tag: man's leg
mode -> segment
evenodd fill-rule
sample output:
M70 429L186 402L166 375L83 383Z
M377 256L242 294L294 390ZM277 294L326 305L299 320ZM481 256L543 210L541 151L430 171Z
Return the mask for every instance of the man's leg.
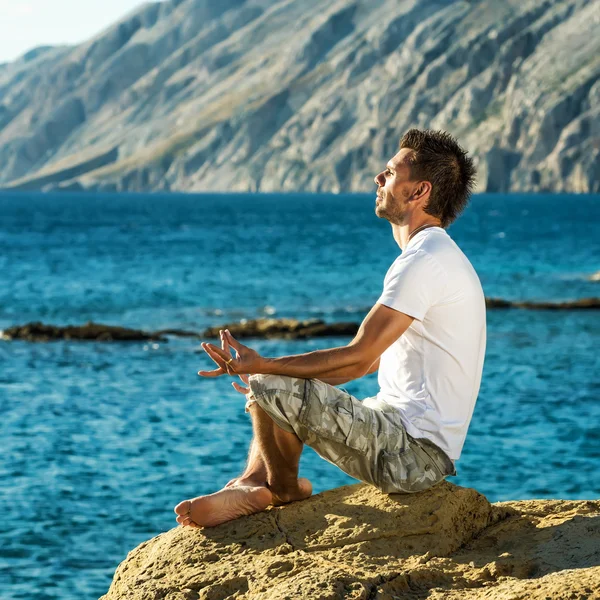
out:
M230 487L238 485L246 486L250 485L267 487L267 472L266 465L258 446L257 439L253 437L250 447L247 464L243 473L238 477L233 479L227 483L225 487Z
M300 456L303 448L303 444L296 434L285 431L275 424L269 415L255 402L249 407L255 432L255 438L267 476L267 485L273 496L273 503L277 505L307 498L312 494L312 486L307 479L298 479L298 472Z
M260 512L272 503L280 504L310 497L313 488L307 479L297 480L299 460L303 445L296 436L279 428L263 410L255 403L250 408L255 436L250 447L248 464L242 476L229 482L223 489L216 493L181 502L174 509L178 515L176 519L181 525L211 527L244 515Z

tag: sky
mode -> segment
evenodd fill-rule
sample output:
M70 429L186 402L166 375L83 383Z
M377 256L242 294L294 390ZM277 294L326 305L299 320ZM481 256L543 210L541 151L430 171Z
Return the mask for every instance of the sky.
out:
M101 31L145 2L138 0L0 0L0 63L13 60L32 48L43 45L77 44L88 39Z

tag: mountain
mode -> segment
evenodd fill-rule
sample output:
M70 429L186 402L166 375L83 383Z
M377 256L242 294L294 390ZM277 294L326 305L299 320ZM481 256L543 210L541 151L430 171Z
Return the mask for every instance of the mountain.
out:
M396 150L402 133L412 126L449 130L478 158L480 190L600 192L600 0L510 0L484 1L419 0L218 0L170 0L144 5L90 41L74 47L35 48L17 61L0 65L0 187L22 189L86 189L120 191L178 190L197 191L365 191L374 189L373 176Z

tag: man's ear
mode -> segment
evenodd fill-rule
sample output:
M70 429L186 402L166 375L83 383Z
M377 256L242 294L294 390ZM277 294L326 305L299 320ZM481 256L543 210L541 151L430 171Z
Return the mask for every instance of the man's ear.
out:
M413 200L417 201L428 198L431 191L432 187L431 183L427 181L421 181L417 186L413 194L412 199Z

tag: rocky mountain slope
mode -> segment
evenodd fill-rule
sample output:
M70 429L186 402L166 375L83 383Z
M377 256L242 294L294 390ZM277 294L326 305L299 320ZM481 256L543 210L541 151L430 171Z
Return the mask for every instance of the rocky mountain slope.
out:
M479 190L599 192L600 182L600 0L331 0L169 0L145 5L93 39L76 47L39 48L0 69L0 186L24 189L54 189L238 191L372 191L372 177L397 147L400 135L411 126L447 129L479 158Z
M536 500L491 504L477 491L445 483L415 495L384 495L371 485L348 486L325 492L307 500L232 521L211 529L194 529L178 526L142 544L128 554L116 571L110 589L100 600L165 598L175 600L280 600L301 598L327 600L566 600L600 600L600 502L592 501Z

